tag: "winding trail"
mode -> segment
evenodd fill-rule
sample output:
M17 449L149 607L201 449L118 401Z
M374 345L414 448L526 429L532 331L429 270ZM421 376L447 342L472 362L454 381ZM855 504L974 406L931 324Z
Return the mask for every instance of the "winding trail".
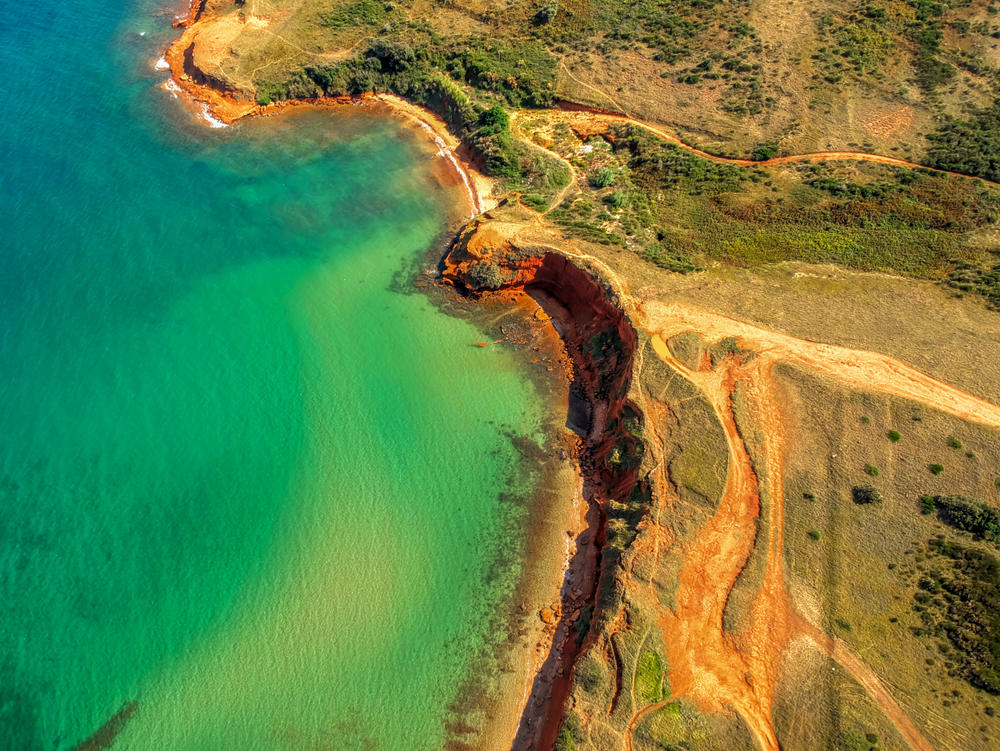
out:
M792 603L783 578L783 477L784 425L771 373L775 362L793 362L866 391L876 391L898 396L979 424L1000 428L1000 407L933 378L890 356L794 338L741 320L684 304L649 301L634 311L634 319L649 336L654 353L676 372L694 385L709 402L724 431L730 458L725 490L714 516L701 527L685 552L673 609L660 606L659 620L669 658L673 696L686 696L707 711L737 711L764 751L779 751L770 717L782 653L793 635L804 636L854 677L914 751L934 750L879 677L840 640L833 638L801 616ZM762 489L767 489L767 549L764 576L751 607L747 625L739 632L725 632L722 618L730 592L753 550ZM731 354L714 367L706 358L697 370L688 369L673 356L666 343L671 337L693 331L710 344L731 336L758 356L742 362ZM734 418L732 399L738 382L743 384L746 406L758 423L763 442L761 457L764 478L758 478ZM631 735L641 719L667 702L659 702L640 708L629 721L625 736L626 751L631 750Z
M701 329L694 324L703 323L711 341L739 332L746 333L747 324L702 311L697 322L684 309L670 308L645 321L653 350L673 371L693 384L709 402L724 431L729 457L726 485L714 516L701 527L685 552L673 608L659 606L659 622L671 667L672 697L686 696L707 712L737 711L763 751L781 751L771 719L783 652L794 634L801 634L836 661L857 680L914 751L934 751L879 678L844 645L801 617L792 603L783 578L783 476L784 426L771 373L774 364L788 355L817 345L788 337L784 349L768 345L764 336L752 341L740 336L741 344L754 349L758 356L746 361L730 354L714 367L707 358L693 371L675 359L665 342L672 334ZM737 633L724 631L723 616L729 596L756 543L756 524L761 512L761 489L767 489L767 547L764 577L752 604L747 624ZM760 425L764 478L758 478L734 416L733 397L738 383L743 383L746 404ZM911 368L885 357L895 365L874 379L884 389L911 394ZM639 708L628 723L624 737L626 751L632 751L632 734L643 717L667 704L665 700ZM961 392L919 374L946 391L944 406L954 408ZM805 362L813 367L829 363L816 355ZM980 410L991 405L964 394ZM870 353L841 350L836 355L847 353L866 359ZM931 406L941 406L942 400L931 399ZM772 334L752 327L756 333Z
M758 160L722 156L707 152L685 142L677 135L634 117L609 94L600 88L578 79L572 72L561 57L558 65L572 81L609 101L622 114L616 114L582 106L577 111L591 118L610 122L630 124L642 128L664 140L702 158L721 164L746 167L762 167L814 161L862 161L912 169L929 169L955 177L976 180L1000 188L1000 183L965 173L940 169L895 157L861 151L821 151L795 154Z
M561 204L569 191L575 189L578 176L578 172L576 168L569 160L557 153L538 144L525 135L520 127L521 111L517 111L511 115L510 120L511 129L516 137L520 136L520 140L531 148L542 153L549 158L557 159L569 171L569 178L567 184L561 188L559 192L550 199L548 208L541 215L545 215Z
M770 359L793 362L844 382L857 389L882 392L907 399L975 423L1000 428L1000 407L938 380L896 359L883 354L858 350L800 339L693 306L679 303L647 302L642 309L643 327L652 334L665 340L685 331L694 331L711 343L733 335L749 348Z

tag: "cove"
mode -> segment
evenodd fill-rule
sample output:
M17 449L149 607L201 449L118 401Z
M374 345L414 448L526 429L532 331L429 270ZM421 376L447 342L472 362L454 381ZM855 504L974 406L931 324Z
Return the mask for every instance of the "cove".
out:
M462 722L462 692L505 636L499 618L518 583L534 477L510 439L545 441L546 407L514 356L502 348L473 346L483 336L473 323L444 315L411 285L452 223L462 190L438 185L424 144L396 121L366 113L303 113L215 130L197 124L161 90L151 64L170 36L169 21L179 9L146 3L124 8L111 0L44 0L0 32L0 57L11 86L0 141L7 163L0 177L0 621L0 748L74 749L128 706L127 717L101 745L132 750L433 749L444 746L451 722Z

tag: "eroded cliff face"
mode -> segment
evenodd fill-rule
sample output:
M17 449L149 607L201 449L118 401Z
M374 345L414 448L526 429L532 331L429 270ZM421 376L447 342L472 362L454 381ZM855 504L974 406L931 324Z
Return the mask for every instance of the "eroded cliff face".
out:
M576 659L589 648L604 626L618 615L621 585L619 574L621 554L631 543L636 525L649 508L650 488L639 475L645 448L641 437L643 414L630 398L634 361L638 341L636 332L613 291L551 246L518 237L523 225L486 214L469 224L456 238L442 264L442 279L473 296L522 292L532 296L550 316L561 338L572 367L573 383L568 423L580 436L579 458L585 498L590 508L587 531L577 540L577 550L566 578L553 647L526 706L515 748L551 749L562 723Z
M637 482L638 464L627 459L642 455L642 444L636 433L641 424L641 412L628 398L632 377L632 369L638 337L626 313L619 305L615 294L583 269L558 252L541 245L523 244L505 230L507 225L486 215L470 223L456 238L442 264L442 278L470 294L479 295L516 290L535 296L544 307L553 304L558 308L552 316L572 364L577 403L573 408L583 408L583 414L571 415L573 426L581 435L593 463L591 481L595 481L606 496L616 499L630 493Z

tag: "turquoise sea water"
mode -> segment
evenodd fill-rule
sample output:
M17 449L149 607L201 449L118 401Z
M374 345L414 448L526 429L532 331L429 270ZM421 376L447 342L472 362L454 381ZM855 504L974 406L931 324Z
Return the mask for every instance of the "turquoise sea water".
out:
M413 270L445 228L446 206L462 196L430 179L431 160L417 138L386 117L307 113L214 131L199 125L163 91L151 64L169 37L174 7L95 0L43 0L29 8L0 0L0 68L5 74L5 110L0 125L0 426L0 749L72 749L133 701L137 706L112 747L186 751L440 748L474 660L496 640L495 615L516 581L525 510L500 495L526 491L509 434L541 436L542 402L509 353L470 346L483 336L470 323L445 316L407 286Z

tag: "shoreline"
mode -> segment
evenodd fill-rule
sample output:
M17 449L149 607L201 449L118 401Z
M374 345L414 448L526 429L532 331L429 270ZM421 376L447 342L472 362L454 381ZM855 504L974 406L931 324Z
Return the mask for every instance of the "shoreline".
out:
M266 117L300 108L336 108L348 106L381 106L413 128L419 129L441 158L447 162L465 188L470 208L468 220L495 207L494 181L457 156L460 143L442 119L429 110L390 93L366 93L359 97L323 97L285 100L264 105L237 99L209 84L197 81L187 67L187 52L197 34L197 23L201 18L200 9L205 5L199 0L191 0L187 16L172 25L184 30L181 36L174 40L154 63L153 69L170 73L170 77L160 87L188 105L190 110L212 128L226 127L249 117Z
M520 292L498 295L486 301L455 296L447 286L437 285L434 294L444 300L443 314L454 314L455 306L470 313L473 323L493 322L484 329L493 341L487 346L501 346L513 351L543 400L548 403L545 426L546 444L539 449L530 444L519 446L523 461L538 461L538 484L527 498L521 569L515 589L495 618L507 637L492 654L480 657L496 672L483 680L472 670L465 688L471 693L453 706L456 715L484 719L473 742L476 748L521 749L517 742L540 675L556 641L563 599L576 576L573 569L581 535L586 534L588 508L579 461L581 446L578 436L565 426L573 369L565 347L547 314L529 294ZM457 736L447 748L470 748Z
M547 667L553 654L562 651L556 636L566 639L562 604L577 579L581 549L588 546L593 509L584 496L585 480L579 456L580 441L573 433L557 425L567 413L573 366L564 341L538 302L525 292L506 296L501 305L518 307L524 316L541 323L531 328L547 340L546 348L560 373L549 375L551 396L559 392L557 409L553 410L549 428L553 444L562 443L565 460L553 471L544 471L531 506L523 570L503 620L509 625L511 638L499 648L496 656L502 668L495 678L498 696L482 696L468 705L471 712L490 706L475 742L480 748L515 749L527 725L550 725L552 709L561 724L562 707L552 708L547 700L537 713L532 712L532 700L537 701L539 681L546 682ZM359 97L324 97L302 100L290 100L262 105L233 98L206 83L199 83L185 69L185 53L196 33L200 0L192 0L187 17L172 25L185 30L154 64L154 68L171 74L161 85L208 127L221 128L251 117L267 117L302 109L335 109L360 106L383 110L417 132L430 149L448 163L448 167L464 188L469 212L459 226L498 205L492 180L456 155L460 142L436 114L393 94L366 94ZM550 496L550 503L542 504L543 496ZM457 736L451 743L462 745ZM528 374L535 381L537 373Z

